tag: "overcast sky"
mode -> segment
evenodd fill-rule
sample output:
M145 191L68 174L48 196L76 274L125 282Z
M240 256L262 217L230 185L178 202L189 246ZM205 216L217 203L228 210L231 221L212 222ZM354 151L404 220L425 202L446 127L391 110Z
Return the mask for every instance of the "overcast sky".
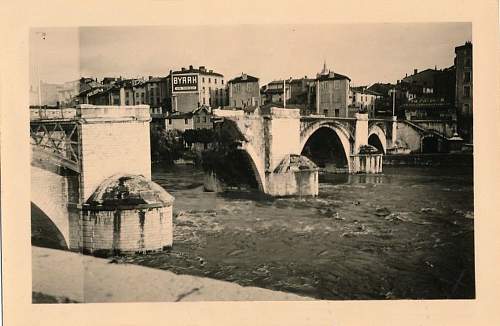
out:
M472 39L471 23L424 23L418 24L343 24L321 25L251 25L221 26L177 26L54 28L39 28L30 32L30 72L33 86L40 79L47 82L58 83L77 79L81 76L91 77L118 76L131 77L152 75L157 76L168 76L169 70L183 67L204 65L230 79L244 72L260 78L262 84L275 79L306 76L313 77L321 70L324 60L332 71L350 76L353 85L364 85L376 82L394 82L417 69L434 68L443 68L453 65L454 47Z

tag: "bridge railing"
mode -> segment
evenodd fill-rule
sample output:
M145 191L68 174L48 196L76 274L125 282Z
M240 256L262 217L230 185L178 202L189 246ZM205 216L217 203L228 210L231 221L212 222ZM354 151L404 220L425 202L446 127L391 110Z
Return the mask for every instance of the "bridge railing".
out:
M76 108L60 108L30 107L30 121L42 120L67 119L75 119L77 112Z
M30 139L31 145L44 152L52 155L63 161L67 161L72 166L78 166L80 161L79 146L79 133L78 126L75 120L62 120L37 119L30 121Z

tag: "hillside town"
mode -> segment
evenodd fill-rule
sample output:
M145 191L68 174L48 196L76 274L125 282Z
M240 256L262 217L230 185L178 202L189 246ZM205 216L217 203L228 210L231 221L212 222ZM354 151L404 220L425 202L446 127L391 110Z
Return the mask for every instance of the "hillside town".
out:
M373 81L390 69L397 80L357 83L355 69L337 69L335 62L310 58L295 76L260 67L260 75L244 65L250 60L264 60L243 55L239 64L232 61L226 67L234 72L229 76L218 68L191 64L195 62L212 62L221 55L197 59L198 51L185 64L155 76L145 62L135 66L149 76L129 78L135 71L121 72L136 60L117 49L94 61L93 53L111 45L95 39L105 31L90 32L91 50L81 52L91 57L86 68L77 69L89 75L63 84L46 83L32 70L30 95L31 191L31 235L33 272L32 303L75 302L294 300L423 299L470 299L475 297L474 243L473 98L472 44L466 27L463 37L453 42L442 36L449 43L438 57L433 50L425 56L414 51L395 68L390 60L380 67L362 69ZM54 75L61 70L48 45L37 57L46 57L46 70ZM75 277L83 277L88 287L75 289ZM109 70L110 63L123 58L121 69ZM129 37L121 31L107 31L113 36ZM70 264L75 269L58 269L60 263ZM446 66L422 68L437 61ZM77 262L85 255L84 273ZM170 58L185 52L172 50ZM35 59L33 68L42 66Z
M367 112L370 118L382 118L397 116L398 120L409 120L432 129L432 121L447 121L447 130L437 130L449 138L456 136L461 137L466 145L473 143L472 117L473 108L472 53L472 42L455 47L454 64L445 68L431 67L421 71L414 69L394 82L379 82L368 85L357 85L349 76L349 71L339 72L325 62L314 77L305 76L274 80L264 85L260 83L259 77L245 71L238 76L228 76L204 66L195 67L191 65L175 70L171 70L162 76L152 76L137 78L127 78L120 76L106 77L100 80L88 76L61 84L52 84L41 81L30 89L30 107L68 108L81 104L126 106L144 104L149 105L153 125L160 129L184 131L190 129L213 128L213 110L241 110L252 113L257 107L270 106L299 109L302 116L309 115L346 118L353 117L358 112ZM311 70L319 65L311 62Z

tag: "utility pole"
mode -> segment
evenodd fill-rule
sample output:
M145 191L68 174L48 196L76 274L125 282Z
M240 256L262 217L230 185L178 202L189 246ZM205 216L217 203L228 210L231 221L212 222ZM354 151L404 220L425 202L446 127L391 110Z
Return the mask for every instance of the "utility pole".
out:
M34 50L35 51L34 55L35 61L35 66L37 75L38 89L38 94L39 114L40 118L42 118L41 89L40 71L40 67L39 56L37 51L40 51L39 46L36 46ZM41 35L41 39L45 40L46 35L45 32L38 32L35 34L37 34Z
M392 91L393 95L393 105L392 116L395 116L395 95L396 91L394 87Z
M284 108L286 108L286 81L287 80L283 79L283 98Z

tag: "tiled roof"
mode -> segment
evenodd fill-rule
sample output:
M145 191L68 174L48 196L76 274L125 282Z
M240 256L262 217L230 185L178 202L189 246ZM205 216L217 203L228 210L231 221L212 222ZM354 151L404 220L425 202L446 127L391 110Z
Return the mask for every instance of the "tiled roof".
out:
M244 75L237 77L230 80L228 83L239 83L254 82L258 82L259 80L258 78L250 75Z
M336 73L333 73L333 76L330 74L319 75L317 79L321 81L324 80L337 80L348 79L349 81L352 80L348 77L344 75Z

